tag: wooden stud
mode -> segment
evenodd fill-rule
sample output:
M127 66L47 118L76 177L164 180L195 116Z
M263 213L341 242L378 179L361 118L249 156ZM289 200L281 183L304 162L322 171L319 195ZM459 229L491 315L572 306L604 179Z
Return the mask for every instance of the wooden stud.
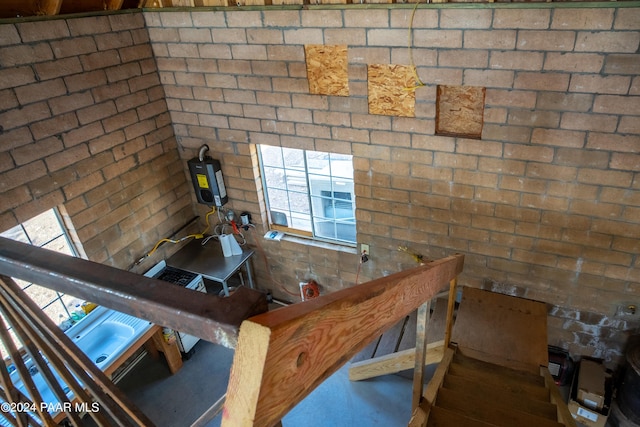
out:
M416 340L413 384L412 403L412 411L418 407L422 397L424 377L424 362L427 351L427 330L429 321L430 307L430 301L427 301L419 307L417 317Z
M456 292L457 280L455 277L450 283L448 298L447 303L447 310L445 332L444 347L448 348L451 341L451 336L453 324L453 317L455 306Z
M456 255L310 300L256 316L242 323L231 372L222 422L222 426L273 426L294 406L372 340L438 293L442 287L462 271L464 255Z
M349 371L349 381L359 381L384 375L393 374L413 368L415 363L415 358L416 348L411 348L374 358L354 363L351 364ZM444 340L427 344L427 350L425 353L424 365L427 366L435 363L439 363L444 352Z
M62 3L62 0L3 0L0 3L0 18L11 18L31 16L49 16L59 14Z
M158 351L163 353L171 374L177 373L182 367L183 363L180 351L176 342L169 343L164 338L162 327L156 326L152 338L155 347Z

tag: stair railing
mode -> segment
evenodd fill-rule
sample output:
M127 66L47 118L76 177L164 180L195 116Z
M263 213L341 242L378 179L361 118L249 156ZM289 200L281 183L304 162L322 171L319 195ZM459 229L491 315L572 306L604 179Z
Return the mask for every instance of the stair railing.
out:
M21 391L13 382L7 369L0 369L0 416L12 426L57 425L60 417L53 418L50 413L52 402L45 402L33 381L32 374L29 370L32 366L41 374L58 401L54 412L65 415L73 426L83 426L77 408L97 409L86 411L99 426L149 426L153 423L140 411L115 387L111 381L41 310L24 292L12 278L24 280L51 289L91 301L97 304L231 348L237 344L239 326L242 320L264 310L264 296L257 291L241 287L232 296L225 298L199 293L109 266L69 256L0 237L0 312L5 320L0 319L0 340L7 350L26 392ZM18 348L8 331L10 325L22 347ZM68 397L70 391L74 394L72 398Z
M448 285L455 288L455 279L463 271L464 255L454 255L427 264L293 305L252 317L242 323L232 368L222 419L222 427L269 426L277 425L283 416L321 383L370 342L412 312L429 301ZM426 316L429 308L421 310ZM422 382L417 386L421 392Z

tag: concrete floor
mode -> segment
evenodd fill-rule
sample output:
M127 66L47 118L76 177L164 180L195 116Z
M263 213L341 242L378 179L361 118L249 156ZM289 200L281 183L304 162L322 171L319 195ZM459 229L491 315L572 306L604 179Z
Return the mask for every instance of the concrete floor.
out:
M170 427L188 427L225 393L234 351L205 341L200 341L194 348L195 352L176 375L171 376L163 360L154 360L147 356L128 374L117 384L157 426ZM390 375L359 382L349 382L347 364L327 380L291 411L282 421L284 427L298 427L407 426L411 413L411 381L396 375ZM221 425L221 414L206 425L216 427Z

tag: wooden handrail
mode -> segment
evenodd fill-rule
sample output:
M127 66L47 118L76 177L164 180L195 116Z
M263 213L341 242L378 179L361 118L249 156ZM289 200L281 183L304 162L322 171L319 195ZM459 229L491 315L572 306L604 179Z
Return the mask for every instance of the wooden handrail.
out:
M215 295L199 293L193 298L195 291L175 286L168 286L165 282L90 261L73 257L0 237L0 274L24 280L98 304L157 324L175 329L233 349L237 342L238 331L242 320L267 309L263 293L241 286L231 297L222 298Z
M462 272L464 255L454 255L431 263L310 300L256 316L242 323L232 368L222 420L222 426L273 426L294 406L371 341L421 305L432 298Z

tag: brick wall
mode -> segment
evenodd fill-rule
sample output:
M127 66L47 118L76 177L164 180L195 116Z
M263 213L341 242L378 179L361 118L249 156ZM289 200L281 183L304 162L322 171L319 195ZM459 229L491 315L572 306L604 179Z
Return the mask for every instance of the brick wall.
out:
M258 229L246 236L251 245L261 242L267 253L272 281L260 257L254 259L258 284L287 299L274 280L295 293L298 281L314 277L326 292L353 285L359 272L357 250L293 239L277 243L257 240L266 223L255 144L269 144L354 154L357 198L358 241L371 244L372 260L362 266L359 282L413 266L411 256L397 250L402 245L431 259L462 251L467 257L461 283L549 302L550 343L612 361L618 359L628 334L638 330L638 317L621 313L620 307L639 302L640 198L640 57L640 9L619 3L590 8L574 5L422 7L415 13L412 54L425 87L416 90L416 119L367 114L366 65L372 63L408 63L407 34L412 8L396 5L392 8L243 11L151 11L0 25L0 229L6 229L56 204L63 207L88 258L126 268L157 241L205 209L194 204L184 167L204 142L222 162L232 209L251 212ZM487 95L482 140L435 136L435 100L437 84L485 86ZM350 97L309 96L303 44L349 44Z
M462 251L467 257L461 283L542 300L550 304L550 343L566 347L576 354L589 354L612 360L620 356L627 334L638 329L638 317L620 314L619 307L639 302L640 274L640 77L640 9L606 5L593 8L540 5L524 8L479 6L471 9L450 6L417 9L413 25L413 57L424 86L416 91L416 119L368 115L365 65L373 63L408 64L407 34L412 8L393 8L243 11L144 12L177 139L189 157L206 141L222 162L233 210L250 210L260 225L266 223L254 144L266 144L354 154L357 199L358 242L371 244L371 261L363 265L361 281L411 267L413 260L397 248L402 245L431 259ZM267 251L272 277L295 292L298 281L313 277L328 291L353 285L359 261L356 251L294 241L262 242ZM437 84L487 87L482 140L435 136L435 97ZM349 44L350 97L309 96L303 44ZM267 276L260 258L256 259L260 284L284 296Z
M140 13L0 24L0 231L9 228L55 206L60 206L80 249L91 260L126 268L151 248L158 239L177 229L195 215L177 147L144 20Z

